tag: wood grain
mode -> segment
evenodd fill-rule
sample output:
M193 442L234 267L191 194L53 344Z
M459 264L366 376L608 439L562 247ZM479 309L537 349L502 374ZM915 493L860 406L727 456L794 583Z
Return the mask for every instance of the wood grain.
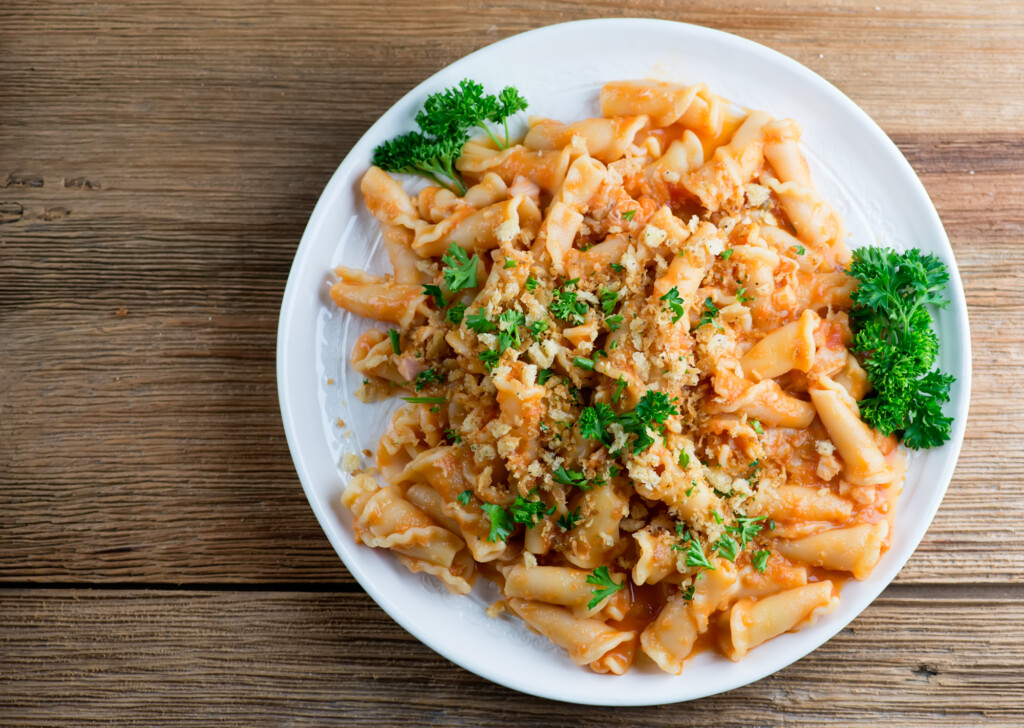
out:
M1020 671L1018 635L1024 628L1024 605L1017 599L882 597L849 627L808 657L757 684L687 704L635 709L583 707L524 697L453 666L404 632L364 595L353 593L81 591L35 589L0 592L0 674L8 677L0 694L0 715L17 707L25 725L90 725L205 726L211 718L253 726L347 725L528 726L582 725L645 726L817 726L827 721L843 726L904 725L965 725L984 720L986 726L1018 726L1024 719L1024 673ZM951 644L949 627L966 613L975 615L968 625L958 626Z
M318 724L325 719L355 725L405 722L447 725L594 723L798 725L878 723L1000 725L1024 722L1019 665L1023 664L1024 504L1024 298L1019 273L1024 266L1024 5L1017 0L921 0L886 6L876 0L756 2L745 0L552 1L492 4L466 12L462 3L207 0L72 1L7 0L0 4L0 581L0 723L14 725L107 722L112 707L123 724ZM919 173L947 227L966 289L971 318L974 382L967 438L948 494L927 536L886 597L815 655L755 686L687 706L624 712L579 710L514 695L453 667L397 628L361 594L318 528L295 476L279 421L274 366L277 314L291 260L311 209L330 174L367 127L401 95L438 69L478 47L530 28L581 17L659 17L713 26L767 44L812 68L853 98L890 134Z

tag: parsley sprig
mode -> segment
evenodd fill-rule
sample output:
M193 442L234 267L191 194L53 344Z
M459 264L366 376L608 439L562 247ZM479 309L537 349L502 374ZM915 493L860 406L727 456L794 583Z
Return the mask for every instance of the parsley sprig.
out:
M468 139L468 131L475 127L482 128L500 149L507 148L509 143L507 120L514 114L527 108L527 102L513 86L507 86L497 96L485 94L482 84L465 78L456 86L428 96L423 109L416 115L416 122L424 132L440 138ZM504 140L497 138L488 126L488 122L502 124L504 129Z
M949 400L949 389L956 378L933 368L938 352L938 342L927 305L943 308L949 304L942 294L950 275L946 267L935 255L926 255L916 249L900 254L889 248L868 247L854 250L850 272L860 283L850 296L855 304L851 314L857 328L853 349L865 357L864 367L875 390L874 394L860 403L863 419L884 434L901 433L904 444L914 449L924 449L940 445L950 438L952 419L943 414L942 405Z
M455 165L455 160L460 156L471 129L479 127L501 148L507 148L509 141L507 121L510 116L527 108L527 102L514 87L507 86L496 96L484 94L483 85L465 78L456 86L429 96L415 120L421 130L401 135L383 143L374 150L373 164L387 171L421 175L459 195L465 195L466 186ZM504 140L497 139L487 123L502 124L504 129Z

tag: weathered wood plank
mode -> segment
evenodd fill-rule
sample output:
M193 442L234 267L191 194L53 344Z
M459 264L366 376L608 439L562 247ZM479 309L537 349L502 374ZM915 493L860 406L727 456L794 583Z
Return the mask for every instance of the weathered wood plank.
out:
M213 722L252 726L344 724L350 726L409 725L509 725L530 726L575 725L715 726L918 725L963 725L983 720L987 726L1019 725L1024 719L1024 674L1020 669L1020 635L1024 628L1024 606L1018 594L986 601L949 597L883 597L848 628L813 654L768 679L730 693L686 704L624 710L571 706L516 694L474 676L440 658L398 627L362 593L246 593L56 590L0 590L0 713L8 726L92 725L205 726Z

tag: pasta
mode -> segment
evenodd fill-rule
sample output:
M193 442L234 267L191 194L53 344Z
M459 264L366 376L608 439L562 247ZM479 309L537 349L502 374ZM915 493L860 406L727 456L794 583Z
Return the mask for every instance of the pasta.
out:
M467 186L463 195L433 184L411 195L387 172L371 166L360 185L368 208L379 221L393 276L376 276L340 266L330 293L339 308L389 325L361 335L352 350L352 366L365 378L356 395L367 402L401 393L408 403L396 412L371 467L352 476L341 499L353 516L355 538L367 546L390 549L410 570L433 575L454 593L467 594L480 574L498 584L506 609L565 650L574 662L601 673L621 674L643 659L677 675L701 649L715 649L735 661L774 637L810 623L835 608L844 582L868 577L888 545L904 467L897 442L864 424L858 402L871 392L867 377L853 352L849 312L855 281L845 272L850 260L843 222L813 186L795 122L737 108L705 87L642 81L609 82L600 93L601 118L563 122L534 116L522 141L503 148L494 138L469 140L455 164Z

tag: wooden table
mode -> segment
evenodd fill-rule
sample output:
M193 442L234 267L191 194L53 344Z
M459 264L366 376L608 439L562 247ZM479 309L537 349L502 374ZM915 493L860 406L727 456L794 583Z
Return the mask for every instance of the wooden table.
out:
M820 725L1021 725L1024 721L1024 311L1024 4L1017 0L880 3L884 0L753 2L730 0L508 3L466 13L458 2L147 0L94 3L6 0L0 4L0 724L281 725ZM850 95L892 136L919 173L946 224L964 278L971 314L975 380L967 440L949 493L922 545L893 585L855 622L814 654L758 684L693 703L627 711L573 707L516 694L457 668L405 633L372 602L347 573L316 523L294 473L279 418L273 362L278 308L291 260L311 209L331 173L366 128L403 93L436 70L480 46L529 28L577 18L620 15L655 16L713 26L762 42L808 65Z

